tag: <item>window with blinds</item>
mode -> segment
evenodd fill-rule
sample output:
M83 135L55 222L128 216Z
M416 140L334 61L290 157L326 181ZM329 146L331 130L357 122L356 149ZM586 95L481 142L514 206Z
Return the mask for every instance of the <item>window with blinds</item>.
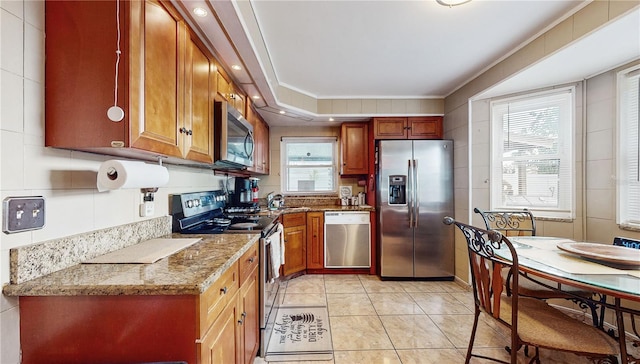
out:
M618 162L617 174L618 180L618 205L617 224L635 227L640 227L640 144L639 140L640 96L640 65L618 73L618 148L617 152Z
M315 194L336 192L337 168L337 138L333 137L284 137L281 141L281 185L284 193L307 194Z
M574 167L573 136L574 114L574 88L566 88L548 92L492 101L491 109L491 210L509 210L526 208L533 211L537 217L574 218Z

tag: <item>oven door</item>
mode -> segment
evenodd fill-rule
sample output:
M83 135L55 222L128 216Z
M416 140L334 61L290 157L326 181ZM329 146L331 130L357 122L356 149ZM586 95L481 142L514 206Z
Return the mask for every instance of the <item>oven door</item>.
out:
M273 278L272 270L273 262L271 258L272 251L271 244L279 244L283 238L283 232L282 225L278 223L278 228L272 230L267 236L263 236L260 240L260 311L260 356L264 357L266 353L267 345L271 336L278 308L281 306L284 298L284 287L280 287L287 284L278 277Z

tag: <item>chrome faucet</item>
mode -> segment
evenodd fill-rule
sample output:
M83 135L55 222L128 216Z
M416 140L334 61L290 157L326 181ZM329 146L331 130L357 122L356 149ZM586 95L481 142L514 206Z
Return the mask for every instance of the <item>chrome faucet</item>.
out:
M268 204L268 208L272 210L275 210L279 208L284 206L284 196L281 194L272 195L272 193L270 193L267 197Z

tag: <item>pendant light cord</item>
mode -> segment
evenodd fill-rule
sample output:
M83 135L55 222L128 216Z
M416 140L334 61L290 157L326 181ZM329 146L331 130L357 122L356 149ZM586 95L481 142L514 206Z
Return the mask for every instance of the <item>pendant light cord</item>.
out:
M120 22L120 0L116 0L116 12L117 34L117 47L116 51L115 74L115 81L114 102L114 106L117 106L118 94L118 82L119 66L121 53L120 44L121 37Z

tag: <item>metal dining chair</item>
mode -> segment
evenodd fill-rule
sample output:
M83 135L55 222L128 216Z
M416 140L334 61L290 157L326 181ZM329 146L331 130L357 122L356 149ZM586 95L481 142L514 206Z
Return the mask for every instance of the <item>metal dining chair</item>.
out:
M563 290L571 293L567 294L555 289L547 288L557 286L556 283L540 278L533 279L524 274L519 281L521 295L527 296L540 299L552 299L557 298L570 300L577 303L583 308L589 308L591 312L594 326L602 327L602 319L598 313L597 306L589 300L581 300L580 297L589 298L593 293L569 287L563 287ZM507 210L495 211L485 211L478 208L474 208L474 212L480 214L484 222L487 229L495 230L506 236L536 236L536 226L535 219L532 213L528 209L505 211ZM507 285L507 295L512 288L510 273L506 273L505 281Z
M486 230L459 222L450 217L444 217L444 224L455 224L466 238L474 300L474 320L465 361L468 364L472 356L502 363L517 364L518 349L524 345L535 347L535 353L528 363L540 363L539 348L563 351L598 359L600 363L617 363L618 343L604 332L592 326L570 317L541 300L521 295L519 289L519 266L517 252L507 237L494 230ZM510 332L510 347L517 350L510 350L510 362L474 353L473 349L480 313L484 313L489 318L508 328ZM505 286L501 272L504 267L512 271L513 287L509 296L504 291ZM510 251L511 260L505 259L495 254L500 249Z

